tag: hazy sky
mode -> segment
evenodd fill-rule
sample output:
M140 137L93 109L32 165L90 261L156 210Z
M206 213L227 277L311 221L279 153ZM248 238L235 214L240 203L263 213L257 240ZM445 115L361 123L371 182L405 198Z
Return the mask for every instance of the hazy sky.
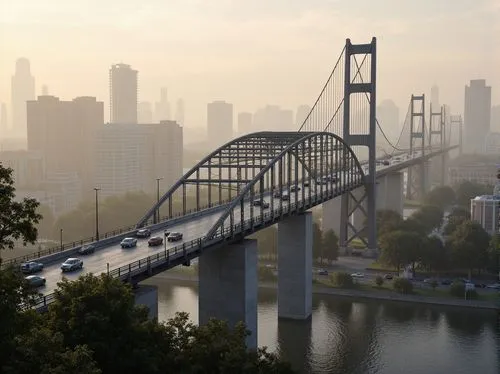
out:
M108 68L113 63L122 62L130 64L139 71L139 100L156 101L161 86L168 86L170 99L182 97L186 100L186 126L205 126L206 101L223 99L234 103L235 111L252 111L267 103L295 109L300 104L312 104L348 37L355 43L369 42L372 36L378 37L378 100L392 98L405 113L410 93L430 92L432 83L441 86L441 103L449 103L454 111L462 111L464 86L469 79L484 78L493 86L493 104L500 104L500 0L192 0L0 0L0 102L10 102L10 78L13 73L15 59L23 56L29 58L39 94L42 84L47 84L51 94L67 99L84 95L96 96L108 105Z

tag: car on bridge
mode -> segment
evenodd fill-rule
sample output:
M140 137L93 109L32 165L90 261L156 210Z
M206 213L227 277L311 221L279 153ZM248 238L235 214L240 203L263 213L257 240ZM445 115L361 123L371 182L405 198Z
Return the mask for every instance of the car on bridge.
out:
M153 236L155 237L151 237L148 241L148 246L158 246L163 244L163 238L160 236Z
M170 242L179 241L183 239L183 234L178 232L172 232L168 235L167 240Z
M91 254L95 252L95 246L91 244L89 244L81 247L78 251L78 253L82 255L86 255Z
M45 285L46 284L46 280L44 277L37 275L30 275L24 278L26 282L27 280L29 287L34 288L40 287Z
M296 187L296 185L292 185L291 187L290 185L290 192L300 191L301 189L301 187L297 185Z
M288 201L290 200L290 196L288 191L284 191L281 195L281 200L284 201Z
M120 244L121 246L121 248L131 248L136 247L137 243L137 239L136 238L128 237L122 240Z
M62 273L63 272L67 272L82 269L83 267L83 262L81 259L77 258L68 258L61 266Z
M262 201L262 208L266 209L269 208L269 203L267 201L263 200ZM259 207L261 206L261 200L259 199L253 201L253 205Z
M31 262L28 262L21 264L20 268L22 273L26 274L30 274L41 271L43 270L44 266L42 263L38 263L33 261L29 261Z
M137 231L136 236L139 238L147 238L151 236L151 231L148 229L141 229Z

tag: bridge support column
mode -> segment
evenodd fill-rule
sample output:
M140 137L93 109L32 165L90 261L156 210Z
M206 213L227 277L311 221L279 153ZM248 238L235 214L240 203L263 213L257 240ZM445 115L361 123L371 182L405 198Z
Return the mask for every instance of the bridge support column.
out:
M199 325L205 324L212 318L226 320L231 328L239 322L244 322L251 335L247 337L247 347L251 349L257 349L257 301L258 285L257 262L257 240L246 239L241 242L205 252L199 257Z
M311 211L300 215L290 217L278 224L278 318L302 319L306 319L310 317L312 310L312 218Z
M158 319L158 290L156 286L150 285L140 285L134 290L135 298L135 305L142 305L147 306L149 310L148 315L150 319Z
M340 235L341 219L341 207L342 197L340 196L333 199L327 201L322 204L322 229L324 233L329 230L333 230L338 237Z
M377 184L377 209L381 210L382 209L392 210L402 215L403 214L404 200L403 190L404 188L404 175L400 172L395 172L386 175L381 179L379 184Z
M367 210L367 200L365 199L360 203L365 212L360 208L354 210L351 216L351 223L355 230L358 232L365 227L365 222L367 218L365 213ZM365 193L365 187L361 187L351 192L355 198L355 199L359 201ZM349 198L349 209L350 211L355 208L356 203L353 199ZM355 234L351 228L350 236Z

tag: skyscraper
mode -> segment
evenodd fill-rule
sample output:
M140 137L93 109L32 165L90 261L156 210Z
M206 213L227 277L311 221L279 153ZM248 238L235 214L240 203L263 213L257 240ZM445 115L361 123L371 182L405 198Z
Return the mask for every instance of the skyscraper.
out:
M486 81L482 79L470 81L470 85L465 87L464 120L464 140L463 149L465 153L482 153L486 137L490 131L491 109L491 87L486 85Z
M185 114L185 109L184 100L180 98L180 99L177 100L176 117L175 118L176 122L181 126L184 126Z
M41 92L42 90L42 96L46 96L49 95L48 88L48 86L46 85L42 85Z
M161 122L159 121L170 120L170 104L168 100L168 92L166 87L162 87L160 93L160 101L156 102L155 109L155 113L156 121Z
M241 135L250 133L254 132L253 127L253 118L252 113L244 112L242 112L238 114L238 133Z
M308 105L302 105L297 108L297 109L295 121L298 129L299 128L307 117L308 116L311 109Z
M137 93L138 89L138 74L137 70L133 70L130 65L122 64L113 64L109 72L110 78L110 122L114 123L129 124L137 124L138 118L137 108L138 104L138 97Z
M207 129L208 141L211 146L218 146L223 144L230 140L233 136L233 105L224 101L214 101L214 102L207 104Z
M11 85L12 115L12 131L15 136L22 137L26 137L27 132L26 111L26 102L35 99L35 80L30 71L30 64L28 59L24 58L19 58L16 62L15 74L12 76Z
M5 103L1 103L0 110L0 135L1 139L6 137L8 132L7 121L7 108Z
M496 105L491 107L491 127L492 131L500 132L500 105Z

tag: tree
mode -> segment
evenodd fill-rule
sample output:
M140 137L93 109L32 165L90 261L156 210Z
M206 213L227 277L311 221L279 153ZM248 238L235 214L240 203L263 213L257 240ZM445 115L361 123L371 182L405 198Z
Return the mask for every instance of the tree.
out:
M449 264L449 257L447 249L442 240L436 236L432 235L428 237L425 237L423 242L421 255L420 255L419 259L422 265L426 267L430 271L434 270L441 271L447 269Z
M424 201L427 205L430 205L439 207L443 210L450 206L454 203L456 198L454 190L449 186L438 186L433 189L425 196Z
M470 211L462 207L455 207L450 213L447 218L447 222L444 228L443 232L445 236L451 235L456 228L458 226L465 221L471 219Z
M417 259L422 247L423 241L422 236L417 233L398 230L399 231L394 231L384 234L380 239L380 246L382 250L381 257L382 262L392 266L399 270L402 264L403 265L413 264Z
M323 234L322 240L323 254L326 259L330 261L337 260L339 251L339 240L337 236L333 230L328 230Z
M438 282L434 279L433 279L430 284L434 292L437 287L438 285Z
M375 284L379 287L381 287L383 285L384 281L383 277L379 275L377 276L376 276L375 280Z
M378 235L380 236L389 231L398 229L402 224L403 218L400 214L392 210L385 209L376 211L376 224Z
M475 197L480 195L491 194L492 187L468 181L460 183L456 188L456 200L458 205L465 207L470 207L470 200Z
M498 235L493 235L490 241L490 244L488 250L488 262L490 270L496 274L500 274L500 239Z
M413 286L412 282L405 278L401 278L397 277L393 282L393 288L398 292L402 294L411 294L413 291Z
M354 286L354 282L352 276L349 274L345 272L335 272L330 275L330 279L333 284L334 285L343 288L351 288Z
M411 217L419 223L421 224L427 234L431 232L435 229L437 229L441 227L443 220L443 211L440 207L431 205L424 205L414 212Z
M15 201L15 192L14 181L12 175L14 171L10 168L4 168L0 163L0 250L8 248L13 249L17 240L21 239L24 245L28 243L34 244L37 238L37 230L36 226L43 217L37 211L39 204L35 199L29 198L23 198L21 202Z
M468 269L470 279L473 269L482 269L486 265L488 256L488 250L490 243L490 238L487 232L478 223L470 221L465 221L461 224L460 224L448 239L452 253L452 257L455 264L463 269Z

